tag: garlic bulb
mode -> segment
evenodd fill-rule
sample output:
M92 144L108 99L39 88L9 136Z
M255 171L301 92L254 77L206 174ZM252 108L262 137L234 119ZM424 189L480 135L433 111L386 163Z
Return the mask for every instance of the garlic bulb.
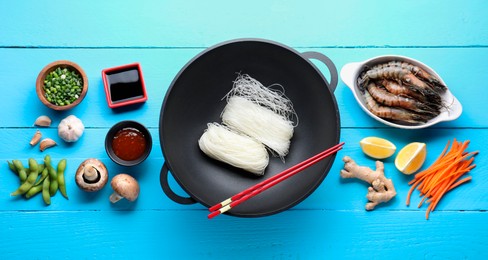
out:
M69 142L74 142L78 140L82 135L84 130L84 126L81 120L75 116L71 115L62 120L58 126L58 134L64 141Z

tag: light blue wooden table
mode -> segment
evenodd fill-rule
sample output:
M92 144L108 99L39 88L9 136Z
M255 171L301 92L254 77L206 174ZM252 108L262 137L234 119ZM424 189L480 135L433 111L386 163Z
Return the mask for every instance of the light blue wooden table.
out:
M484 1L347 1L63 1L5 1L0 8L0 208L0 259L63 258L178 258L184 259L217 258L309 259L330 258L488 259L488 170L487 166L488 120L487 106L488 48L488 4ZM173 78L188 61L206 48L223 41L243 37L256 37L280 42L300 52L313 50L328 55L339 69L347 63L386 54L405 55L422 61L436 70L463 105L463 114L457 120L422 130L401 130L385 126L367 116L358 106L350 90L341 81L335 92L341 118L341 140L347 144L339 153L328 176L316 191L300 204L282 213L262 218L238 218L224 215L207 221L207 209L198 204L189 206L176 204L164 195L159 185L159 172L164 160L159 142L158 123L163 98ZM392 158L385 160L387 176L393 179L399 196L371 212L364 211L366 185L358 181L341 181L339 175L342 156L349 155L361 164L373 167L375 162L361 153L358 141L367 136L380 136L392 141L399 147L414 141L426 142L428 151L426 166L433 162L449 139L471 140L470 150L480 150L476 160L477 166L470 174L474 179L449 193L440 203L429 220L425 220L425 208L405 207L409 178L395 170ZM42 105L35 94L35 81L38 73L47 64L60 58L77 62L88 73L89 91L84 101L70 112L55 112ZM18 186L18 179L9 171L6 160L21 159L25 164L29 156L40 160L49 153L56 162L63 158L69 159L66 173L69 201L56 194L50 206L44 206L40 196L27 200L8 195ZM88 194L77 188L73 177L78 164L88 157L98 157L107 164L111 176L126 171L140 181L141 193L137 203L122 202L113 206L108 199L112 189L108 186L98 193ZM137 120L149 127L154 143L150 157L141 165L131 168L118 166L109 159L104 150L104 138L110 126L124 119ZM133 62L140 62L145 77L149 100L138 109L118 112L109 109L105 100L101 75L101 69ZM46 135L57 139L56 126L67 115L74 114L83 120L86 127L83 137L73 145L63 143L42 153L28 144L35 130L33 121L43 113L53 118L53 126L42 131ZM183 196L182 191L172 179L171 186ZM328 77L325 66L317 64Z

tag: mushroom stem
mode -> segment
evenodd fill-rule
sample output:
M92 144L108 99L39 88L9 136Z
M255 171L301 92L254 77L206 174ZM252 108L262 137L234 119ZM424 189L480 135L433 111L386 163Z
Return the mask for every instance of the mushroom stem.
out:
M87 181L92 183L97 181L96 180L99 178L99 173L97 169L94 165L89 164L84 167L84 171L83 176Z
M110 197L111 198L109 198L112 203L115 203L124 198L119 194L117 192L113 192Z

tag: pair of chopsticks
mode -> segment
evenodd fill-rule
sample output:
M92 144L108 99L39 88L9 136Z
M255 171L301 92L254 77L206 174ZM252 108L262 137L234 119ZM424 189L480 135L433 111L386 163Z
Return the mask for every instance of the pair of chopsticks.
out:
M324 151L281 172L255 185L250 187L215 205L209 208L210 213L207 217L210 219L223 213L235 207L245 201L257 195L263 191L266 190L296 174L313 165L331 155L342 149L344 142L342 142Z

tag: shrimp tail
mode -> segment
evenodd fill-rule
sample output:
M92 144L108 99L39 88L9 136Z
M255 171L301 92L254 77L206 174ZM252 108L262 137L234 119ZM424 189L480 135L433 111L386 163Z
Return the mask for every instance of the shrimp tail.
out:
M440 80L440 79L430 73L419 67L414 65L407 62L395 61L391 61L386 64L386 66L390 66L399 67L409 70L413 75L417 77L423 81L430 87L437 92L440 93L444 92L447 88Z
M357 83L357 85L362 94L365 90L365 85L366 87L369 83L370 79L366 73L364 71L359 78L358 76Z
M443 93L447 88L447 87L435 78L433 78L426 82L427 84L428 85L437 92L439 93Z
M417 84L418 79L414 80L412 80L415 76L412 74L405 78L405 80L401 82L403 83L413 91L418 93L425 97L429 102L437 104L442 104L442 99L439 93L435 91L429 87L425 87L428 85L426 83L422 82L421 84Z
M410 97L399 95L391 94L387 89L380 85L376 85L374 82L370 82L367 87L369 94L380 104L392 107L399 107L407 109L420 114L430 115L433 117L439 114L439 110L428 106Z

